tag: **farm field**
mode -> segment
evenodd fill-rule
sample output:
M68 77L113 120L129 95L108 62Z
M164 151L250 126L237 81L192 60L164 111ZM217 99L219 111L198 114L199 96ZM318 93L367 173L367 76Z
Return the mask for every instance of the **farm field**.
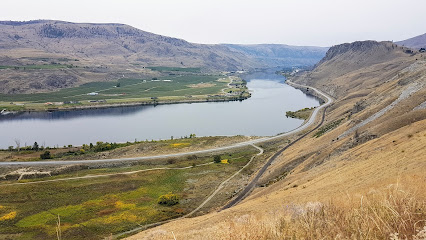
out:
M109 82L94 82L86 83L77 87L63 89L55 92L26 94L0 94L0 109L10 111L41 111L63 109L69 109L97 107L101 106L105 107L118 106L133 104L153 104L186 102L205 101L220 101L244 99L250 97L244 82L240 79L236 77L228 77L221 75L208 75L187 74L183 75L172 75L147 79L140 79L124 78L117 81ZM227 85L231 82L236 83L233 85Z
M0 99L5 102L33 102L37 103L52 102L77 101L92 100L115 99L138 98L144 98L172 96L198 95L219 93L221 89L226 87L226 83L216 81L221 77L206 75L187 75L185 76L180 76L160 77L154 80L134 79L122 79L116 82L96 82L84 84L78 87L65 89L56 92L29 94L0 94ZM211 83L211 86L203 88L188 87L188 85L201 83ZM86 95L93 92L99 93L96 95Z

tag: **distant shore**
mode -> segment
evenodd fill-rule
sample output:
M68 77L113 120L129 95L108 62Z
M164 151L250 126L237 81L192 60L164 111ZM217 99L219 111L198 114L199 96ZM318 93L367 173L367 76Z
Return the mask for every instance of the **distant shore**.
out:
M9 110L5 107L1 110L2 112L0 116L13 116L13 115L25 112L35 112L58 111L70 111L75 110L94 109L111 108L120 107L135 106L162 105L175 104L192 103L215 102L221 102L242 101L247 99L251 97L251 93L243 96L217 96L209 98L198 98L194 97L194 99L166 99L164 100L158 99L146 101L136 101L110 103L106 102L101 102L96 104L78 105L65 106L63 105L47 107L42 106L35 108L30 107L17 110Z

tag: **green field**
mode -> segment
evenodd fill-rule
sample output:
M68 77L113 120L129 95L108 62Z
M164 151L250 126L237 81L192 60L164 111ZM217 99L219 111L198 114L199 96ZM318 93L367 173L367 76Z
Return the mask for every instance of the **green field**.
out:
M56 225L59 214L61 222L62 239L101 239L112 234L117 234L143 225L181 216L189 212L200 204L217 186L221 182L243 166L257 151L251 147L234 153L222 154L222 159L229 159L230 164L218 163L181 170L159 170L123 175L117 175L105 177L41 183L28 185L17 185L7 186L0 184L0 240L9 237L15 239L56 239ZM209 156L204 157L175 159L162 165L156 165L150 163L127 167L103 169L89 169L65 175L66 177L139 170L160 167L181 167L197 165L212 162L213 158ZM158 196L171 192L177 194L180 199L180 203L173 206L164 206L157 203ZM213 202L215 206L224 204L220 202ZM20 181L27 182L31 180Z
M180 76L160 77L155 80L147 79L145 83L142 79L122 79L116 82L96 82L84 84L78 87L63 89L59 91L47 93L25 94L0 94L0 101L7 102L33 102L37 103L52 102L77 101L92 100L115 99L142 98L173 96L202 95L219 93L221 89L226 88L226 83L215 81L221 76L201 75L187 75L185 76ZM188 85L201 83L199 82L215 84L214 86L199 88L194 88L188 87ZM86 94L96 92L100 95L90 96ZM171 80L170 82L161 80ZM116 87L119 83L120 87Z

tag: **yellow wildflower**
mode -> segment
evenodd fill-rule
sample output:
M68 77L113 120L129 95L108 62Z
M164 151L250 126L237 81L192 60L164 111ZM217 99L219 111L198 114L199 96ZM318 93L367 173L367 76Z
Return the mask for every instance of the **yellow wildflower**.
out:
M16 211L13 211L1 217L0 218L0 222L2 221L11 220L15 218L17 214Z

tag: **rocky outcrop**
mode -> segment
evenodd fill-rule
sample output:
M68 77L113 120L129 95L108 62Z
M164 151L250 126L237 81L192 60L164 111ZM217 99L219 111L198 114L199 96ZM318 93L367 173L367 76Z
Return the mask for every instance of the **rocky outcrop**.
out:
M389 52L396 48L396 45L389 42L365 41L357 41L352 43L346 43L334 46L330 48L327 52L325 56L318 64L319 65L328 61L332 60L332 59L345 54L350 55L354 57L357 55L365 55L367 54L373 57L372 53L376 53L380 52L384 53Z

